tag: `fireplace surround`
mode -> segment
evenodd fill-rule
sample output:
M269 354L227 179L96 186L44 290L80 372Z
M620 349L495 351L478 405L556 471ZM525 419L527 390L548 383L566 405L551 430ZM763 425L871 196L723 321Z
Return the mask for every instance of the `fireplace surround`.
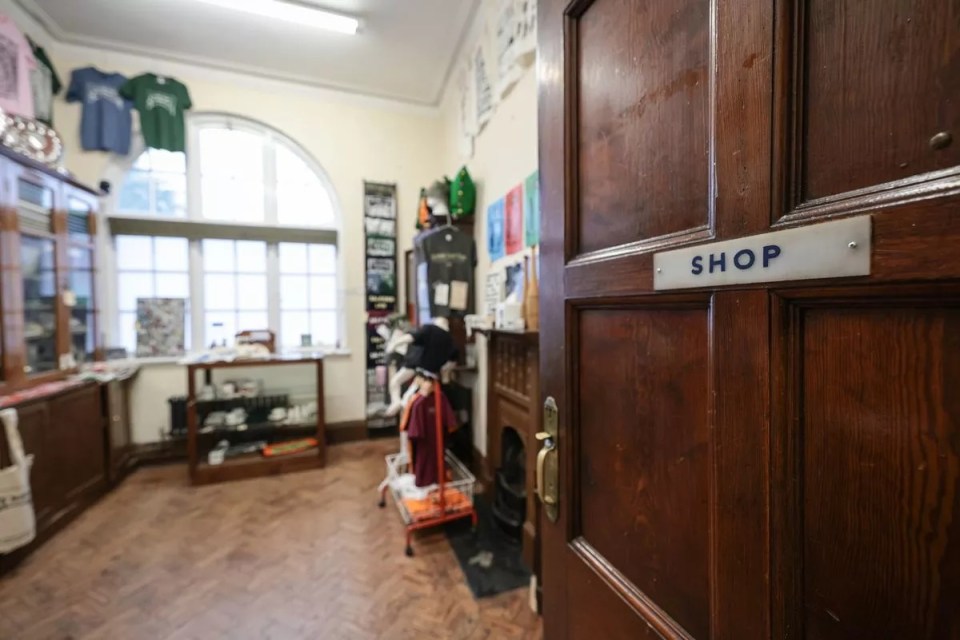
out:
M534 491L537 448L536 434L540 427L541 405L539 398L539 353L537 332L517 332L492 330L484 332L488 339L487 418L486 443L488 452L480 473L494 502L496 516L498 510L505 521L518 510L508 508L518 494L522 496L525 507L521 510L520 536L522 540L524 562L539 576L540 572L538 531L539 527L539 510ZM513 457L518 443L522 450L522 467ZM498 484L503 482L509 486L498 489L501 497L497 498ZM500 522L501 526L509 533L509 522ZM515 476L518 466L522 471L522 477Z

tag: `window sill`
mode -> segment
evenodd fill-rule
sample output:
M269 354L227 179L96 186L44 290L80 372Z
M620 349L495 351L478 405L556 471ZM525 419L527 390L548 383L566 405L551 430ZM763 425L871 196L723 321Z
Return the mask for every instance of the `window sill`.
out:
M183 360L183 356L173 356L169 357L130 358L107 361L114 366L129 366L150 367L172 365L177 365ZM338 350L332 350L324 353L324 359L337 359L348 358L352 356L352 351L348 349L340 349ZM285 349L283 353L314 353L318 349L308 348Z
M108 360L108 364L119 366L131 366L148 367L165 365L178 364L183 356L171 356L169 357L157 357L135 358L130 358L114 360Z
M344 348L340 349L335 349L326 351L321 348L315 347L292 347L290 348L282 349L280 353L289 353L294 354L298 353L309 354L317 353L318 351L323 353L325 359L343 358L352 356L352 351Z

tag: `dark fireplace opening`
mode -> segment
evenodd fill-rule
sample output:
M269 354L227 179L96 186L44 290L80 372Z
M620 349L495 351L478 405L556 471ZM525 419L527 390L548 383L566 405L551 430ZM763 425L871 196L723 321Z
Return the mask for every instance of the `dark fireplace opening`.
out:
M501 431L500 456L501 466L495 471L495 487L493 505L493 514L500 528L507 536L518 541L521 539L526 506L526 486L525 451L523 441L513 427L506 427Z

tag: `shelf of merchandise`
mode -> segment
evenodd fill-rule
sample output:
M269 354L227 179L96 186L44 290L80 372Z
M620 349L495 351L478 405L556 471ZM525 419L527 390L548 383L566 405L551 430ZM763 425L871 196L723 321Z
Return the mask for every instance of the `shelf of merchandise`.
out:
M324 400L323 355L299 356L274 356L268 359L244 360L217 362L199 362L186 365L188 379L187 410L187 452L189 475L192 484L197 485L245 479L319 468L325 466L326 456ZM292 431L306 427L316 427L309 435L317 439L318 445L315 449L273 457L265 457L259 454L248 454L226 459L222 464L210 465L201 455L199 449L199 438L212 438L219 433L225 435L229 433L249 434L250 430L240 431L227 428L201 434L198 422L198 407L204 402L197 399L197 373L202 372L208 377L213 370L235 368L254 368L313 364L316 368L316 398L317 410L315 423L290 425L270 424L278 434L288 428ZM262 430L269 425L259 424L252 428ZM301 432L290 436L304 437Z

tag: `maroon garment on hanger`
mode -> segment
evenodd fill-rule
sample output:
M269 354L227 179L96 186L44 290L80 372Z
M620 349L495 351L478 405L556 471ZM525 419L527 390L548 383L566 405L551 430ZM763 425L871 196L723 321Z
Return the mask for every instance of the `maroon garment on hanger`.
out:
M413 463L416 486L421 487L439 483L439 476L437 466L437 448L445 444L437 442L435 398L432 394L417 397L412 405L407 430L410 441L413 446ZM448 432L456 429L458 425L453 409L445 395L441 392L441 413L442 431L445 439Z

